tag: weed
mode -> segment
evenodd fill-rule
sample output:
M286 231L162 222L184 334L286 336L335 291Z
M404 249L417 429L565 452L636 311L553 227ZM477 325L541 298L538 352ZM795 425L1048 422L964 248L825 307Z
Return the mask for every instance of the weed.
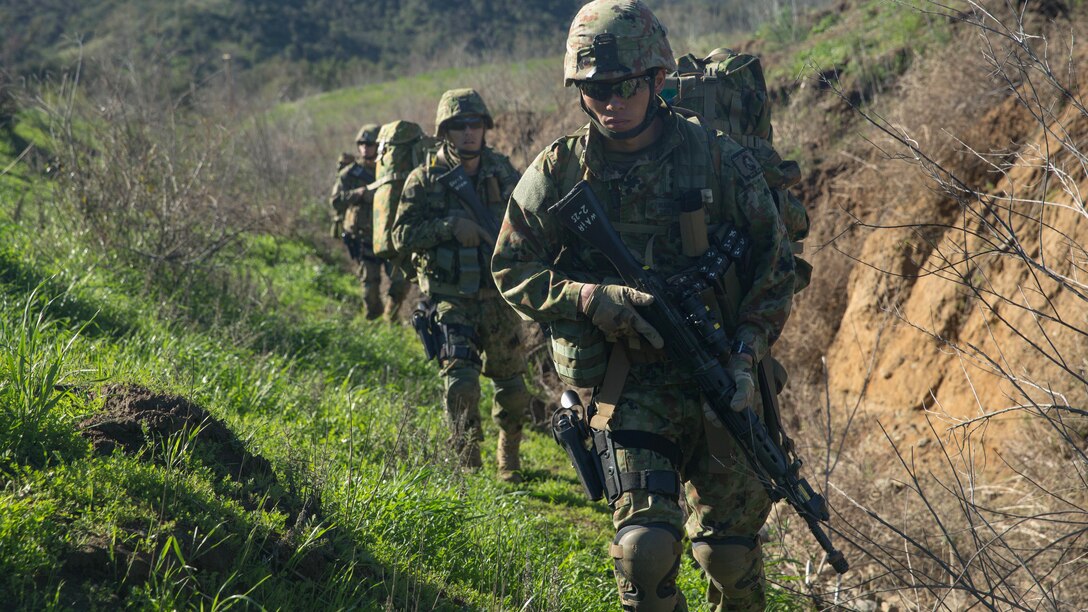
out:
M3 421L1 454L9 460L41 463L52 445L50 438L62 421L59 408L70 396L70 385L78 375L87 371L72 369L69 359L73 346L86 323L69 336L57 333L60 323L48 315L53 300L43 300L40 284L26 298L16 318L0 317L0 417Z

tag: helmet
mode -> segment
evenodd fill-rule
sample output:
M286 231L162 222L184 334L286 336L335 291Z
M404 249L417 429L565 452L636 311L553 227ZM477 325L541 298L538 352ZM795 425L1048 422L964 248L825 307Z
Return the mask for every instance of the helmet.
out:
M477 91L470 88L447 90L442 96L439 102L436 117L436 135L442 136L443 130L443 124L448 120L461 115L474 115L481 116L485 122L485 126L489 129L494 127L492 118L487 107Z
M571 24L567 39L564 63L564 83L566 87L579 80L612 80L643 74L654 68L661 68L669 72L676 70L676 64L667 36L667 31L647 6L640 0L595 0L586 4L579 10Z
M380 129L380 125L370 123L362 126L359 131L356 138L356 145L369 144L376 144L378 141L378 134Z

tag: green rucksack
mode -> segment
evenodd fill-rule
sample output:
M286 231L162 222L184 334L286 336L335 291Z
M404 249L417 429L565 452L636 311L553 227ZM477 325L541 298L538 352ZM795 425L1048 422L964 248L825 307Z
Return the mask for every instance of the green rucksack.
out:
M761 64L757 57L720 48L701 60L691 53L679 58L677 72L667 76L662 97L673 106L696 113L709 126L720 130L751 151L760 164L777 205L793 247L798 281L794 291L800 291L810 283L812 265L798 256L803 250L801 243L808 235L809 219L803 203L788 190L801 179L799 164L794 161L783 160L773 147L773 132L768 92Z
M436 140L432 137L425 135L418 124L408 121L395 121L382 126L377 137L379 149L375 182L370 185L374 188L373 213L373 248L376 256L387 259L395 259L397 254L392 239L392 229L396 216L403 185L410 172L425 161L428 150L436 148Z

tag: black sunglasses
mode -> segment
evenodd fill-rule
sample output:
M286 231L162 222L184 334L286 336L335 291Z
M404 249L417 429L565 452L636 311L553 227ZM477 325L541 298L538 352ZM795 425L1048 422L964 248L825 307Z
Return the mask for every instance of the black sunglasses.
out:
M605 102L611 99L614 95L624 99L629 99L638 93L641 89L642 83L651 81L652 75L643 74L615 82L578 81L577 86L582 93L595 100Z
M458 117L450 119L445 122L445 126L447 130L460 131L467 129L474 129L482 127L484 123L483 119L479 117Z

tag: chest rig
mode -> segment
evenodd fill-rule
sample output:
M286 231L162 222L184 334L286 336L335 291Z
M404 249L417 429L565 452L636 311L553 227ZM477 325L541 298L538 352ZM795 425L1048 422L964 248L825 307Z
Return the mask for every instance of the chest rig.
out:
M497 296L489 270L492 244L482 243L477 247L463 248L454 238L439 244L421 257L421 290L431 296L487 297ZM428 198L437 216L443 216L475 220L462 201L434 178L453 167L444 154L444 148L428 156L427 165L430 176ZM485 164L486 157L482 157L480 171L475 187L481 200L491 214L503 209L502 187L498 177L490 166Z
M570 190L579 180L586 179L600 199L608 205L608 217L631 253L643 264L671 276L697 265L711 240L718 245L732 229L725 224L719 177L720 157L714 134L695 121L676 120L665 129L679 129L679 142L672 143L665 161L637 164L623 173L603 171L601 177L590 173L585 162L588 130L573 134L568 145L570 153L561 175L560 194ZM610 417L628 375L651 384L671 382L666 354L634 338L611 343L587 320L553 322L552 350L557 372L566 383L582 387L597 387L595 428L602 429ZM741 287L732 267L714 287L708 287L697 295L718 320L735 327ZM579 268L596 271L612 269L610 263L591 249L582 249L577 259ZM597 278L597 282L618 282L618 278Z

